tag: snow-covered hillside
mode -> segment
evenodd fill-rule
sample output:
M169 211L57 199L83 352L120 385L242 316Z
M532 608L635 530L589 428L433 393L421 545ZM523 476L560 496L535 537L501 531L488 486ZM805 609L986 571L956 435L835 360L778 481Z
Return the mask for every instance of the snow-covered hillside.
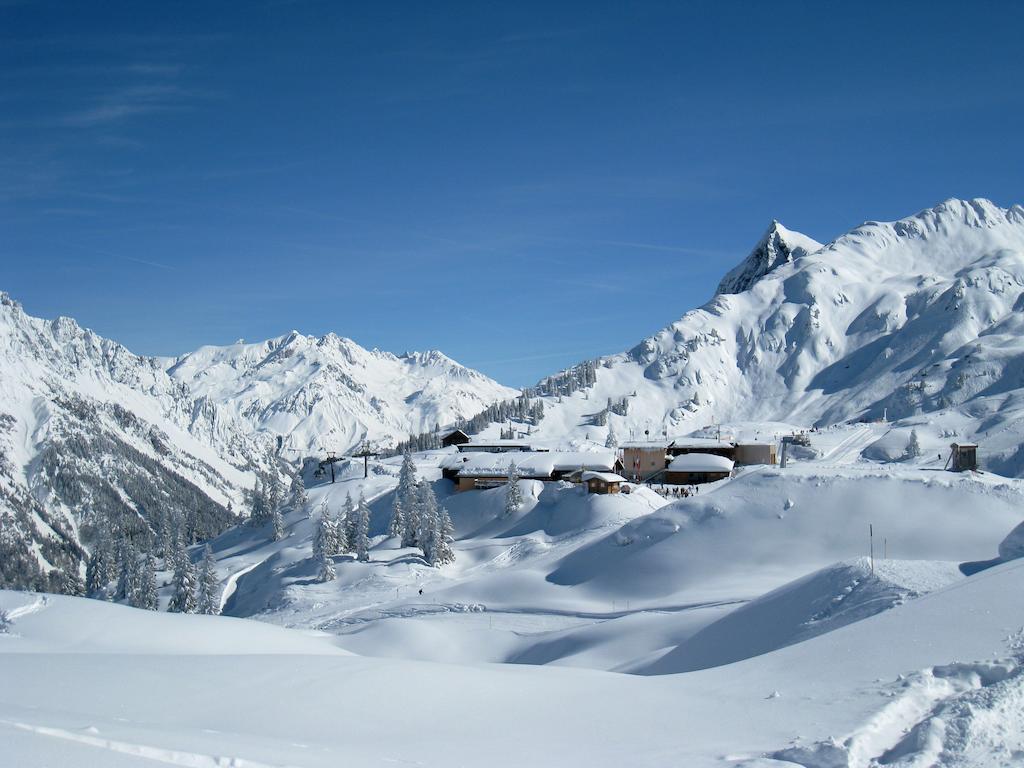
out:
M254 471L279 472L279 458L294 461L325 448L345 451L367 436L390 443L434 424L477 412L485 405L515 393L435 352L396 356L363 348L332 335L318 340L294 334L262 344L203 349L175 360L139 356L63 317L51 321L30 317L9 295L0 293L0 584L68 591L81 571L82 548L91 528L114 520L127 530L153 528L159 519L180 518L190 540L212 537L234 521L229 505L244 513L245 492L254 487ZM279 434L292 450L278 450Z
M868 222L823 246L775 223L747 259L725 277L714 299L627 351L595 361L596 381L569 395L544 397L545 415L537 433L542 437L587 436L602 442L610 426L621 439L644 432L684 434L715 422L776 421L807 425L886 417L921 425L936 438L978 439L983 466L1006 475L1024 473L1024 379L1024 207L1001 208L986 200L951 200L907 218L889 223Z

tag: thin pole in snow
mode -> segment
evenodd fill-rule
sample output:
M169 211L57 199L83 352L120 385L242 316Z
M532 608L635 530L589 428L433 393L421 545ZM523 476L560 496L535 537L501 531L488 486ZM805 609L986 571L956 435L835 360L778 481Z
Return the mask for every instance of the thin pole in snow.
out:
M886 560L888 559L887 554L887 538L883 538L883 559Z
M873 524L869 524L869 531L870 551L870 555L871 573L874 574L874 561L873 538Z

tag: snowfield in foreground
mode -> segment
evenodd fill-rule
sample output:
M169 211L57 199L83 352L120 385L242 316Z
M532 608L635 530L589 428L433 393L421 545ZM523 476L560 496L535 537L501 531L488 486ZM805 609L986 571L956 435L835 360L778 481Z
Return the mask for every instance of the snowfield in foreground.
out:
M2 592L0 603L10 618L0 639L0 734L6 765L132 766L136 765L223 766L450 765L653 766L676 765L803 766L934 765L1013 765L1024 755L1024 678L1019 668L1024 620L1024 560L998 566L879 615L789 647L741 662L689 674L641 676L594 671L503 665L459 665L342 655L330 638L268 628L256 635L236 621L142 612L80 599ZM59 638L67 632L92 638L75 652ZM154 640L152 649L139 648L139 635Z

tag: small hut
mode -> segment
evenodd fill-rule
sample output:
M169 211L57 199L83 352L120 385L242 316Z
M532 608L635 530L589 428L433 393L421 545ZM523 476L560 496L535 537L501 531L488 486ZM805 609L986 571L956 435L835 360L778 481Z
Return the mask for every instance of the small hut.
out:
M581 478L587 486L588 493L593 494L616 494L620 493L622 483L626 482L625 478L619 475L614 473L594 471L584 471Z
M977 470L977 444L963 443L953 443L951 446L951 470L956 472Z

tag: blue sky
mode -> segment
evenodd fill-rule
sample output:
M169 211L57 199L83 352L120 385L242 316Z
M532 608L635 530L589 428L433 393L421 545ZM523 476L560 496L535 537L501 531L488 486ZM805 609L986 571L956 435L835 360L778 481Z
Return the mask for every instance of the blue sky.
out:
M773 218L824 241L867 219L896 219L950 197L986 196L1003 205L1024 201L1022 4L765 2L407 3L69 3L0 1L0 285L38 316L65 314L143 354L178 354L203 344L262 339L295 329L315 335L331 331L389 350L436 348L511 385L524 385L579 360L625 349L709 298L720 276L744 256Z

